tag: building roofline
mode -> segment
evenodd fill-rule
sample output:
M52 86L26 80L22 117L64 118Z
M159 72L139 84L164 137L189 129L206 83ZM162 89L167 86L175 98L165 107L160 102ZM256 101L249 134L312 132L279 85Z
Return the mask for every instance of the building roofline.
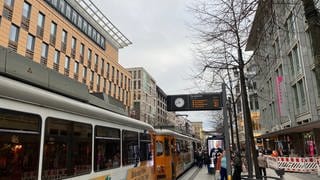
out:
M85 12L89 14L92 19L105 31L105 33L109 35L111 39L115 42L117 47L119 48L123 48L133 43L122 33L120 31L114 24L112 24L110 20L93 4L91 0L75 0L81 7Z

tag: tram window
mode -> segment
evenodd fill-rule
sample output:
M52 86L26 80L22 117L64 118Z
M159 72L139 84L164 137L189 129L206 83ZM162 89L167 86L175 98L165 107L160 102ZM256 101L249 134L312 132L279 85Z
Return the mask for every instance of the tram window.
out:
M118 129L108 127L96 126L95 129L95 141L94 170L97 171L114 168L120 167L120 130Z
M32 114L15 111L8 110L4 109L0 109L0 179L31 179L29 180L37 179L39 158L40 146L40 134L41 120L40 116Z
M177 140L176 145L177 153L180 153L181 149L181 145L179 140L179 143Z
M168 156L170 155L170 149L169 142L168 138L165 138L164 141L165 151L165 155Z
M151 138L150 134L142 133L140 133L140 160L143 161L150 160L152 159L151 146Z
M88 124L65 120L53 118L47 118L46 123L45 133L44 152L43 156L42 177L44 179L61 179L69 177L73 177L78 175L90 173L91 169L92 145L92 126Z
M123 130L122 133L122 146L123 144L122 151L122 155L123 159L122 160L123 165L135 164L139 159L139 155L138 140L138 133L136 132L125 130Z
M157 156L161 156L163 153L163 148L164 150L163 146L163 143L159 141L156 141L156 154Z

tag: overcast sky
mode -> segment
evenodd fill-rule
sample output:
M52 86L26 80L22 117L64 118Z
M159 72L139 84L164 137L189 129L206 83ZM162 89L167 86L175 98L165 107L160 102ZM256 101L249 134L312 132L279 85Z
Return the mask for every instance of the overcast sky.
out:
M194 17L188 10L187 6L191 5L192 0L92 0L106 16L133 44L129 46L119 50L119 63L126 68L131 67L143 67L155 80L158 86L168 95L199 93L200 89L194 84L196 84L192 78L195 62L192 53L192 33L189 27L194 21ZM209 118L206 112L182 112L179 114L189 114L188 119L192 121L205 121Z

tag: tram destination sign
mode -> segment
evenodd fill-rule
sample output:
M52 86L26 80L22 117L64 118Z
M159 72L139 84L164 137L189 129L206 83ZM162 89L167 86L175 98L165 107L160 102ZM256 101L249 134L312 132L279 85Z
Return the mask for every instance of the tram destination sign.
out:
M221 110L222 106L222 93L207 93L203 94L197 94L177 95L171 95L167 96L167 110L170 111L192 111L213 110Z

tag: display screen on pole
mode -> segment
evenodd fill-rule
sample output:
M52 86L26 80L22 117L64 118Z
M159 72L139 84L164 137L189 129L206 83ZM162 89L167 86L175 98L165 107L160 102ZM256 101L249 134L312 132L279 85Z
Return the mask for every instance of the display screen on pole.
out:
M177 95L167 96L167 110L170 111L187 111L216 110L221 110L222 104L221 95L223 94L219 93L208 93L204 94L197 94L181 95Z

